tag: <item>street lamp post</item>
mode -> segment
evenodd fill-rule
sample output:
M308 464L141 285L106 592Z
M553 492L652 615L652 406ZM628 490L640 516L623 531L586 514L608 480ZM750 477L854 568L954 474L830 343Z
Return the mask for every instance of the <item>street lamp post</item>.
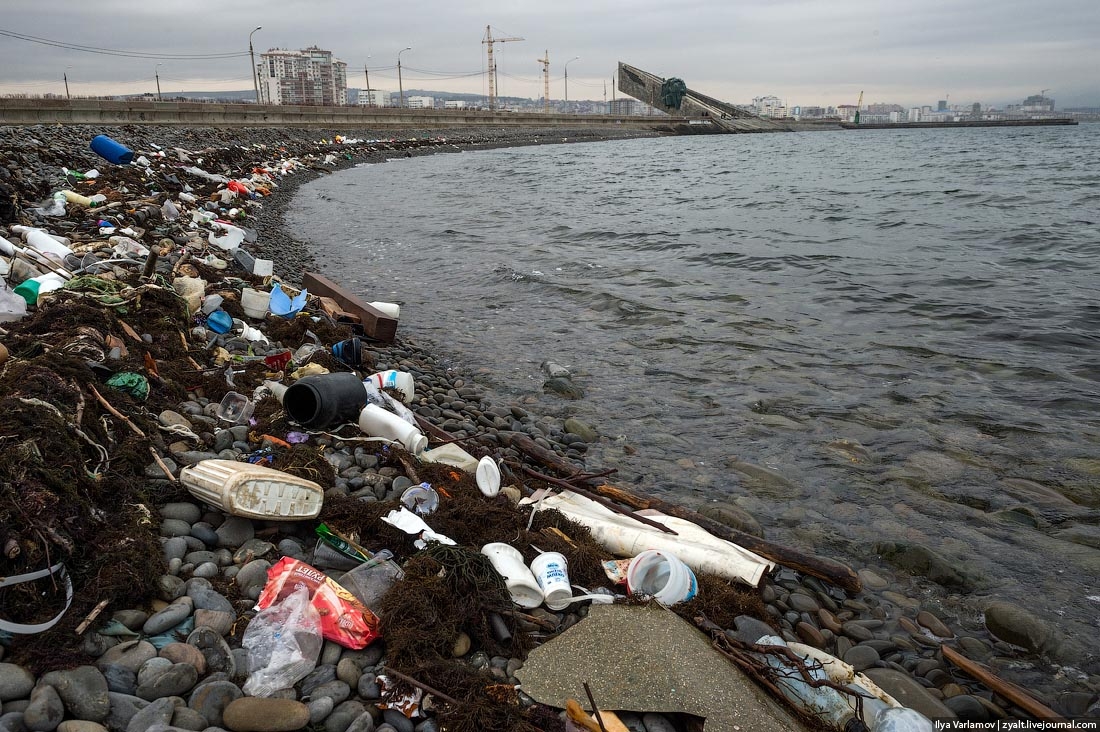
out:
M367 107L373 107L373 99L372 99L369 81L369 75L368 68L366 63L364 63L364 71L366 84L367 100ZM372 57L368 54L367 59L369 59Z
M252 76L254 83L254 87L255 103L259 104L260 102L258 82L258 75L254 58L254 51L252 37L254 33L262 29L262 26L257 26L249 35L249 48Z
M157 63L155 66L155 74L157 90L157 97L158 101L162 101L161 90L159 80L159 66L163 64Z
M565 102L568 103L568 64L575 60L577 60L581 57L575 57L564 63L566 64L564 65L565 71L564 75L565 91Z
M399 78L399 85L400 107L405 108L405 99L403 91L402 72L401 61L400 57L402 52L413 49L411 47L407 47L398 52L397 59L397 67Z

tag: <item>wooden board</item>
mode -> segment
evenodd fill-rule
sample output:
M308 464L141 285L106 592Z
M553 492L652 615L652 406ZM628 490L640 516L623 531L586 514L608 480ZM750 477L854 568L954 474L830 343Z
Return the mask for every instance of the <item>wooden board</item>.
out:
M312 295L330 298L351 315L359 318L364 334L373 339L389 342L396 336L397 320L371 306L332 281L316 273L306 272L302 279L302 286Z

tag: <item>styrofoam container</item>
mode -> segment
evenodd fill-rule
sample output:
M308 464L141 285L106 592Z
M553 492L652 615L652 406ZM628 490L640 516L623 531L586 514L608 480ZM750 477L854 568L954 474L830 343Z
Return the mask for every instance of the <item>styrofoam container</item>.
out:
M211 458L181 470L180 481L195 497L232 515L254 519L294 521L314 518L319 515L323 500L323 489L316 483L281 471L251 464Z
M542 590L534 576L524 562L522 555L518 550L508 544L497 542L482 546L481 553L487 556L499 574L504 578L513 602L523 608L532 609L540 606L544 599Z

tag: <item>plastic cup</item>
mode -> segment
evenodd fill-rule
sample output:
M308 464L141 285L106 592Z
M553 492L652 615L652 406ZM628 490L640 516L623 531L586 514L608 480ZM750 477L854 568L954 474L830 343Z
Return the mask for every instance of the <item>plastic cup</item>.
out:
M481 548L481 553L489 558L493 566L504 579L514 603L526 609L532 609L541 605L544 599L541 587L524 562L522 555L518 550L506 543L489 543Z
M572 589L569 582L566 558L559 552L543 552L531 563L531 568L542 591L546 606L552 610L560 610L572 603Z

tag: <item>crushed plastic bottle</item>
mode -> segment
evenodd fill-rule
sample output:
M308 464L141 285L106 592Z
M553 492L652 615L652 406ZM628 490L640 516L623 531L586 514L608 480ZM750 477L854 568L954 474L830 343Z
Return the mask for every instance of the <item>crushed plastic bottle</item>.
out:
M935 729L933 723L926 717L913 709L902 707L888 707L879 711L871 725L871 732L931 732Z

